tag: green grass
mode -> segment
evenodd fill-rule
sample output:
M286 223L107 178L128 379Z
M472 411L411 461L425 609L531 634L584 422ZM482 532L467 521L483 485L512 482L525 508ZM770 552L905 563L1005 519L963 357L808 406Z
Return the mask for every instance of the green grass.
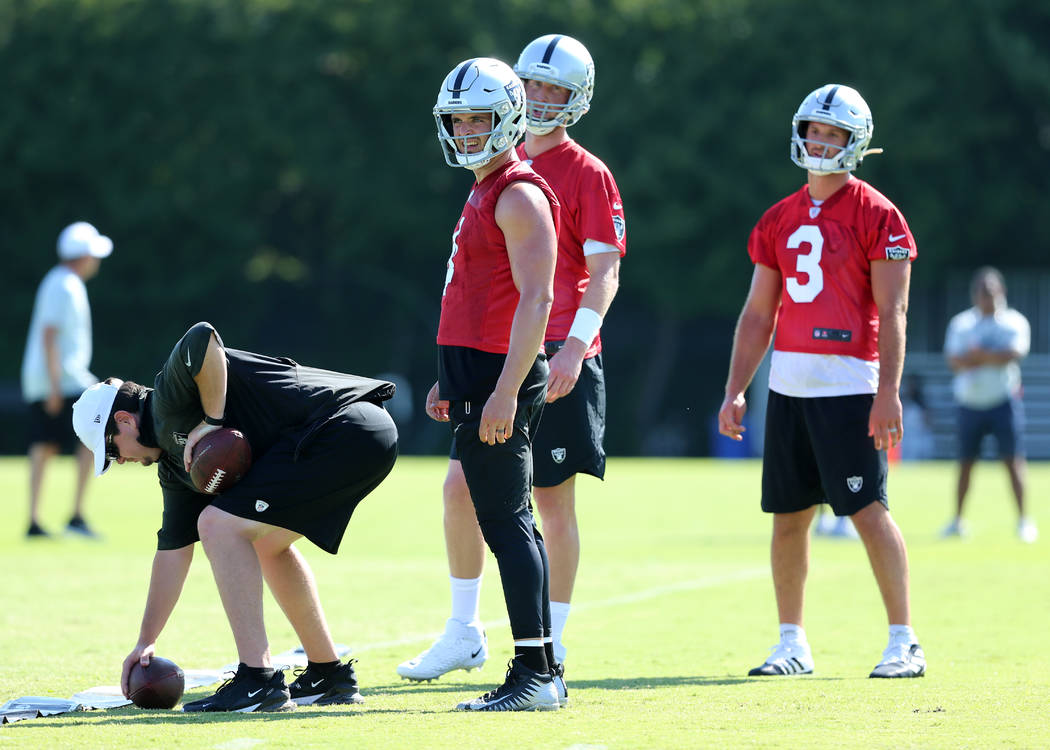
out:
M305 544L335 637L355 649L365 706L308 709L280 715L193 715L130 708L63 715L0 727L0 747L64 748L175 747L224 749L291 747L519 748L854 747L1026 748L1050 746L1050 582L1050 464L1031 465L1028 496L1045 538L1033 546L1017 542L1004 469L989 462L976 469L969 518L974 535L967 541L940 541L936 533L950 513L954 468L946 463L896 465L891 472L891 506L910 546L914 624L928 657L929 674L921 680L875 681L866 678L886 642L886 619L860 543L816 538L808 588L806 625L818 669L811 677L749 680L746 671L761 662L778 636L768 565L769 519L757 509L760 465L751 461L612 459L606 483L581 478L578 498L585 551L567 635L570 708L542 714L463 715L449 709L500 682L511 648L496 567L490 558L482 596L492 654L482 672L458 672L428 685L400 681L393 668L428 645L447 617L448 595L441 526L442 459L402 458L387 482L360 507L335 558ZM135 643L161 512L154 470L120 466L90 487L89 518L107 537L102 544L73 539L24 541L26 467L23 459L0 459L0 510L8 522L0 533L0 701L31 695L65 697L94 686L117 684L121 661ZM219 668L236 657L204 554L199 549L183 596L157 647L186 669ZM44 524L57 530L68 514L72 467L66 460L48 475ZM297 643L276 605L267 599L267 624L274 653Z

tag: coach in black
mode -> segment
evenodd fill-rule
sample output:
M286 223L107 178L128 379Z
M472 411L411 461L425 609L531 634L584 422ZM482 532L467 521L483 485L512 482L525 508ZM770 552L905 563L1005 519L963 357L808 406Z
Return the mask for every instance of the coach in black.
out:
M177 343L151 388L112 378L89 388L74 405L73 427L81 441L94 453L96 475L105 472L112 462L156 463L164 501L163 517L138 643L123 662L121 685L127 695L129 673L135 662L148 663L158 638L179 597L198 539L205 549L236 642L240 664L235 676L210 697L183 705L185 711L278 711L300 704L361 703L353 666L340 663L324 616L311 569L293 544L302 536L334 555L356 505L389 474L397 454L397 431L381 403L395 392L392 383L298 365L293 360L226 348L210 323L197 323ZM187 473L193 446L206 434L223 426L235 428L247 435L255 461L242 480L219 496L197 493ZM290 687L272 665L263 619L263 578L293 626L307 654L309 666Z

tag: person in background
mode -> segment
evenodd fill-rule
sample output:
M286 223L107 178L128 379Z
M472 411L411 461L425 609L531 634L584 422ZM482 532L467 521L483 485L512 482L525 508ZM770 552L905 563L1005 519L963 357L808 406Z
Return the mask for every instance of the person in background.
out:
M1008 472L1018 514L1017 535L1024 543L1034 543L1038 537L1037 525L1026 515L1025 494L1024 410L1021 394L1020 360L1028 354L1030 346L1030 325L1024 315L1008 306L1005 283L1001 273L993 267L983 267L974 274L971 289L973 307L954 316L948 326L945 343L945 356L954 374L953 389L958 406L959 471L957 484L955 515L941 533L945 537L964 536L967 530L963 522L963 511L973 467L979 455L981 442L985 435L995 436L999 456Z
M75 222L60 232L57 244L58 263L45 275L37 290L21 370L22 395L29 408L28 453L30 472L28 538L43 538L49 535L40 522L40 503L45 471L51 459L61 451L76 453L77 469L72 512L66 528L67 533L90 537L97 536L84 519L83 509L86 487L91 474L92 460L90 451L77 440L72 428L72 406L83 391L98 380L89 370L92 354L92 327L91 312L85 283L98 273L102 260L111 254L114 243L88 222Z

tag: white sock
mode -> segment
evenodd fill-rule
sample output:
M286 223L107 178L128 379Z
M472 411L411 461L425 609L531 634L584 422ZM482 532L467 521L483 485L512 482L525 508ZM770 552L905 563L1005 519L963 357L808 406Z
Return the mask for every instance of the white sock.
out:
M781 642L792 642L807 643L806 635L802 626L792 623L780 623L779 628Z
M480 621L479 603L482 577L466 579L450 576L450 584L452 605L451 618L467 625Z
M919 642L912 627L908 625L889 625L889 639L890 643L897 643L901 642L910 644Z
M550 605L552 629L552 637L554 653L556 660L560 662L564 660L566 651L562 641L563 634L570 611L570 603L551 601Z

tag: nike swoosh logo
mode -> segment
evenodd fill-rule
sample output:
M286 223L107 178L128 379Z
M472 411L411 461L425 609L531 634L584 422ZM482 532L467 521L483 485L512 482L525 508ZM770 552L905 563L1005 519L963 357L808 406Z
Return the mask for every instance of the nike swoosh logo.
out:
M253 697L264 690L262 688L252 692L248 692L248 696L249 698Z
M471 658L476 658L481 652L483 648L484 647L480 647L479 649L471 654Z
M315 682L311 682L311 688L314 688L320 684L324 681L324 677L322 679Z
M893 242L897 241L907 236L903 233L899 235L888 235L888 241Z
M187 352L186 356L185 363L188 368L192 368L191 361L191 356L189 352Z

